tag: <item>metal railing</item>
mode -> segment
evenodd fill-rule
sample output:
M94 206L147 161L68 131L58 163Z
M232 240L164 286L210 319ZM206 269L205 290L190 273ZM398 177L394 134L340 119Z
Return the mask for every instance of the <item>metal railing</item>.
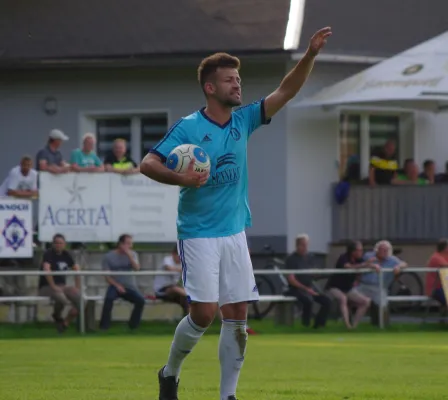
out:
M115 271L94 271L84 270L76 271L72 270L66 271L50 271L52 272L27 270L25 271L0 271L0 276L79 276L80 278L80 320L80 330L81 334L85 334L85 302L90 299L85 292L86 287L85 280L85 276L116 276L121 275L144 276L177 275L177 272L163 271ZM253 270L254 274L267 275L287 275L291 274L302 275L320 275L343 274L364 273L374 273L373 269L363 269L311 269L289 270L282 269L270 270ZM383 269L378 272L379 278L379 283L378 287L380 295L379 318L379 325L382 330L384 327L384 318L383 307L386 300L390 302L415 301L422 301L428 299L427 296L387 296L387 300L384 295L384 274L394 273L392 269ZM20 302L32 300L34 296L19 296L13 297L9 296L7 297L0 297L0 303L9 302ZM438 272L444 268L433 268L414 266L405 268L406 272Z
M342 204L332 203L332 242L351 240L375 241L386 238L391 241L397 240L418 241L436 241L445 236L448 229L448 223L446 203L448 196L448 184L443 184L418 186L414 185L385 185L372 188L367 185L352 185L347 200Z

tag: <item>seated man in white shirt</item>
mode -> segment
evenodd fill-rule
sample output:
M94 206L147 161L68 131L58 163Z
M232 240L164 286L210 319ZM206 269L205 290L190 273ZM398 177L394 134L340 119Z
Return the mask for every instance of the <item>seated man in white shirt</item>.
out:
M183 309L185 315L189 313L188 301L185 289L179 286L182 270L181 260L178 254L177 246L175 246L172 251L171 255L164 258L163 263L156 269L165 271L176 272L176 274L166 275L157 275L154 280L154 289L156 297L161 300L179 304Z
M37 183L37 179L38 175L36 170L32 169L32 159L28 156L24 156L21 160L20 165L12 168L0 187L0 197L8 196L27 199L37 198L38 194Z

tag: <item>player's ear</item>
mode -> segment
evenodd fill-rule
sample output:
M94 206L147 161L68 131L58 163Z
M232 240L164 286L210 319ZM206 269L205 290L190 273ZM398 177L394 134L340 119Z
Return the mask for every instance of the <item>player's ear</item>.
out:
M215 92L215 88L212 82L206 82L204 85L204 90L205 94L209 95L214 93Z

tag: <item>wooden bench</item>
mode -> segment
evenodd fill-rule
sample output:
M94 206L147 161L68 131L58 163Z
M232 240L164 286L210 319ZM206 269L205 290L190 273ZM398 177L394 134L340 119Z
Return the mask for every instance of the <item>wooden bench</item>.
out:
M294 323L294 314L296 298L291 296L277 295L261 295L258 302L272 303L276 303L274 310L274 319L276 324L281 325L287 325L292 326ZM27 309L27 317L33 319L36 313L35 311L36 303L43 303L52 304L52 300L48 297L40 296L5 296L0 298L0 303L11 303L18 304L22 303ZM438 303L429 296L388 296L388 302L417 302L428 303L428 307L433 304ZM91 323L95 316L95 310L94 306L97 302L102 303L104 300L104 296L96 295L88 295L84 297L87 308L86 317L86 326L88 326L87 319ZM153 295L146 295L145 300L148 305L153 305L164 304L163 300L158 299Z
M26 307L27 320L35 321L37 316L36 303L46 303L51 306L54 303L50 297L42 296L0 296L0 303L10 303L20 307L21 306ZM90 318L95 318L95 309L94 304L97 302L104 303L104 296L96 295L86 295L84 298L85 304L89 314L93 311L93 315L89 315ZM164 302L158 299L153 295L145 295L146 304L156 305ZM16 308L15 321L19 321L18 313L20 312L18 308ZM121 299L117 300L121 302ZM87 312L86 317L87 319Z
M274 295L260 295L259 302L265 302L276 303L274 311L274 320L277 325L285 325L292 326L294 323L294 318L295 304L297 300L294 296Z
M280 295L264 295L260 296L259 302L272 303L276 303L274 314L275 323L281 325L293 325L294 321L294 303L297 301L295 297ZM0 303L22 303L27 309L27 317L32 320L35 319L36 311L36 303L46 303L50 305L52 304L52 300L48 297L42 296L10 296L6 297L0 297ZM86 326L91 326L95 317L95 305L97 302L102 303L104 302L104 296L98 295L86 295L84 298L86 306ZM145 300L148 305L156 305L165 303L164 301L159 299L153 295L146 295Z

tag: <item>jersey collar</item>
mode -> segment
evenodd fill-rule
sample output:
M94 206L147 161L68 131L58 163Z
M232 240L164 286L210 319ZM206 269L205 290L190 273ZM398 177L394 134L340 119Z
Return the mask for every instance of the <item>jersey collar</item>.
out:
M209 122L222 129L226 128L230 123L232 119L232 116L230 117L228 121L223 124L220 124L208 117L205 112L205 107L204 107L200 109L200 112L203 117L204 118Z

